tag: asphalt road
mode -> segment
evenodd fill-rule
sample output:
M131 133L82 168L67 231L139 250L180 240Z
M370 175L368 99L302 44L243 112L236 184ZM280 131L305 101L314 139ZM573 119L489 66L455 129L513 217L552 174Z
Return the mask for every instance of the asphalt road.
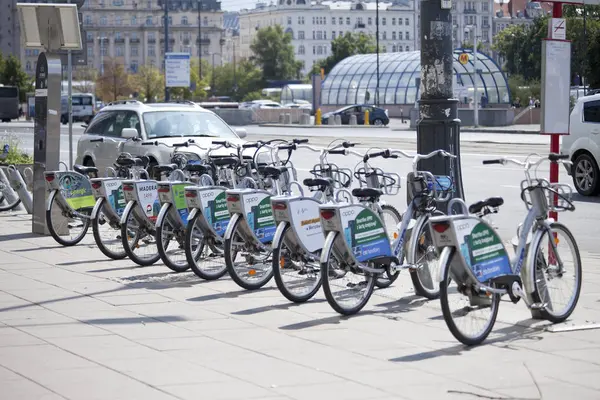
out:
M466 200L472 202L491 196L502 196L505 202L495 220L503 239L508 240L514 235L517 224L524 218L526 211L524 204L520 199L520 184L524 177L523 170L516 166L482 165L483 159L504 156L522 159L530 153L548 153L549 137L534 135L476 133L463 133L461 137L461 167ZM249 126L247 140L278 137L289 138L309 138L311 144L317 146L325 146L333 140L342 138L361 143L355 148L360 152L372 147L395 148L412 152L416 151L416 131L394 131L384 128L380 129L276 128ZM596 221L600 220L600 198L586 198L575 194L576 212L560 214L559 220L566 223L572 230L582 250L594 253L598 242L592 238L599 236L600 228ZM386 171L397 173L403 178L401 191L395 196L386 196L386 200L395 206L402 212L406 205L405 175L412 170L412 162L408 159L387 160L378 159L374 164ZM19 140L22 150L32 153L33 145L33 128L31 123L0 124L0 136L10 135ZM302 179L309 175L309 171L317 161L316 154L304 149L294 154L292 160L298 172L298 178ZM337 163L340 167L353 168L360 160L355 156L331 156L329 161ZM68 127L61 127L61 160L65 162L69 161ZM78 140L84 129L77 123L74 127L74 151ZM537 172L540 177L549 177L549 168L547 164L539 168ZM571 179L561 167L560 182L572 184Z

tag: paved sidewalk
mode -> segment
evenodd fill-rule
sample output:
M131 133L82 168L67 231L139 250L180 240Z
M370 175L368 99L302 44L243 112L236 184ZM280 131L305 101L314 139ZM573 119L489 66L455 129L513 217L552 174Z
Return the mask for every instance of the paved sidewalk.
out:
M544 330L545 323L530 320L524 305L503 302L494 333L485 345L469 349L457 343L447 330L437 302L426 302L412 295L409 275L403 274L393 288L377 292L363 312L353 318L343 318L331 310L320 293L314 300L299 306L285 301L272 282L258 292L242 291L228 278L206 283L190 273L174 274L161 264L139 268L129 261L109 261L95 248L91 234L78 246L64 249L50 238L30 235L30 219L25 214L0 214L0 400L71 400L256 399L341 400L430 399L600 399L600 336L597 330L552 333ZM582 325L600 322L600 280L598 255L584 254L584 285L579 307L569 324Z

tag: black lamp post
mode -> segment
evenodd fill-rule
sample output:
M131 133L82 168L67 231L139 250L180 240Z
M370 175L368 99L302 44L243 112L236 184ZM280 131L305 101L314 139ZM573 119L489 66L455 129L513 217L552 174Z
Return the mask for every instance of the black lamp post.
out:
M169 50L169 27L168 4L168 0L164 0L164 28L165 26L164 35L165 45L164 50L165 54L163 62L166 74L166 60L167 54ZM166 78L165 80L165 101L169 101L170 96L169 95L169 89L166 85Z
M202 53L201 49L202 49L201 45L202 35L201 11L202 7L202 0L199 0L197 4L198 12L198 57L199 61L198 72L199 76L198 81L198 85L200 85L200 81L202 77Z
M379 106L379 90L380 76L379 65L380 67L379 58L379 51L380 53L379 44L379 0L376 0L376 75L377 73L376 82L375 105Z

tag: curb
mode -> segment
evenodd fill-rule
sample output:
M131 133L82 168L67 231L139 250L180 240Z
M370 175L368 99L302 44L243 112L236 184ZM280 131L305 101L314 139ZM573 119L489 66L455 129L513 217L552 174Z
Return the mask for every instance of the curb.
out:
M389 129L388 126L362 125L311 125L289 124L268 123L266 124L259 124L258 127L267 127L290 128L298 128L319 129L323 128L328 129L381 129Z
M487 129L465 128L460 127L460 133L480 133L487 134L485 133L504 134L519 134L538 135L542 134L538 131L524 130L496 129ZM415 131L416 128L412 129L408 128L393 128L392 131Z

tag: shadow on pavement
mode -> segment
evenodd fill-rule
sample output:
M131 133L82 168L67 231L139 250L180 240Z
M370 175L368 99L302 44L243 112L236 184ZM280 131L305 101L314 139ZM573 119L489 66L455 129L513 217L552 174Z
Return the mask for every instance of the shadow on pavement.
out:
M273 310L286 310L300 306L306 303L296 303L290 302L283 304L271 305L254 308L233 312L230 314L237 315L252 315L270 311ZM322 303L326 301L325 299L310 300L310 304L318 303Z
M233 298L237 298L243 295L248 294L267 292L278 289L275 287L267 287L259 289L250 291L251 290L242 290L230 292L223 292L187 299L189 301L201 302L221 299L222 298L226 298L230 299Z
M10 234L4 235L0 238L0 242L6 241L17 240L42 237L43 235L36 234L29 232L24 232L22 233Z
M175 322L186 321L186 319L182 317L178 316L148 316L144 317L136 317L114 318L90 319L80 321L87 324L96 325L111 325L132 324L136 324Z
M600 203L600 197L598 196L583 196L576 192L574 192L572 196L572 199L574 203L580 202L585 203Z

